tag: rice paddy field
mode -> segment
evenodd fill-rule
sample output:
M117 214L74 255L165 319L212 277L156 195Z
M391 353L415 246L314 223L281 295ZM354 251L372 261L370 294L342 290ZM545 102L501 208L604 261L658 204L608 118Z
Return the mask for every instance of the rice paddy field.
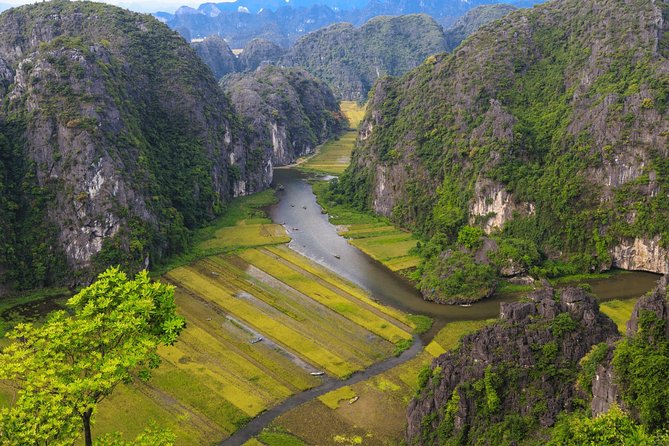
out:
M214 444L227 437L252 418L294 394L319 385L323 379L311 373L321 373L339 380L393 355L410 341L416 325L408 315L372 300L367 292L284 246L290 239L281 226L275 225L254 212L268 197L258 200L244 199L244 206L236 207L237 222L223 221L198 242L198 251L219 253L186 263L167 272L160 280L175 284L178 311L187 318L187 326L175 346L161 349L162 363L148 383L119 387L110 398L102 403L96 415L95 434L120 431L127 437L136 435L151 421L174 432L180 445ZM289 442L290 433L275 430L262 433L255 444L303 444ZM0 390L0 405L10 398L12 394Z
M411 253L412 249L416 247L417 241L411 233L400 230L384 222L368 224L361 224L339 225L338 230L339 234L347 238L348 242L393 271L399 271L416 267L420 261L419 257Z
M344 101L340 105L342 111L349 121L349 129L338 137L324 144L318 149L318 153L300 165L300 167L311 171L317 171L332 174L340 174L350 165L351 154L356 142L358 134L358 128L364 116L365 108L357 103L352 101Z
M361 444L375 446L397 445L401 444L405 429L406 409L418 386L418 374L439 354L456 347L462 336L481 328L492 321L453 322L443 328L425 350L417 357L399 366L365 381L333 391L291 410L279 418L249 445L279 446L283 444L332 446ZM285 443L275 441L275 437L267 435L273 432L280 432Z

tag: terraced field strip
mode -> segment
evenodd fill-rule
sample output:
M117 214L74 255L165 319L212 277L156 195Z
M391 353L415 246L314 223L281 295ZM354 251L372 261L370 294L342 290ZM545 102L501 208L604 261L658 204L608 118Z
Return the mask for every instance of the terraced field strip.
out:
M392 307L381 304L370 297L368 293L325 268L311 261L300 255L286 246L273 246L264 248L264 250L276 255L298 267L321 279L352 297L360 300L363 304L368 305L379 310L402 324L400 327L408 331L416 328L414 322L404 313Z
M178 289L176 302L180 313L187 318L188 325L175 346L159 350L164 362L154 371L150 386L139 390L131 386L115 393L100 407L98 427L105 432L121 431L133 435L137 434L133 427L143 425L133 420L137 413L147 414L146 419L158 422L160 426L167 426L177 434L179 445L205 444L213 438L222 438L231 434L251 417L297 393L321 384L321 379L309 375L309 370L293 362L287 352L267 342L251 344L256 335L229 320L221 309L202 299Z
M271 307L260 309L258 303L263 302L258 299L251 301L236 297L236 291L228 289L225 284L201 273L192 267L183 267L172 271L168 274L169 278L191 292L213 302L231 314L252 326L258 331L271 338L315 365L323 368L335 376L344 377L365 367L359 364L355 364L332 352L316 338L307 337L305 333L299 330L299 324L279 311L269 311Z
M276 261L278 256L271 256L270 252L253 249L239 254L243 259L276 278L280 277L282 281L291 287L305 294L329 308L370 331L393 343L413 338L411 334L396 325L397 321L389 317L379 310L368 305L352 296L348 296L332 289L313 275L293 264L289 265Z
M246 222L242 221L239 225L218 229L215 233L215 237L199 244L197 248L207 250L219 250L232 251L237 249L261 246L272 244L278 244L287 243L291 240L282 226L275 224Z
M406 420L406 408L418 388L420 371L431 363L435 357L425 350L413 358L379 374L372 376L367 379L330 392L297 407L277 418L272 424L274 429L286 431L299 438L306 444L360 444L378 446L400 443L404 436ZM437 335L431 344L437 345L442 352L449 350L457 346L461 337L482 327L492 321L466 321L447 324ZM322 424L317 420L329 420Z
M96 409L95 418L96 422L92 426L94 438L104 433L123 432L126 438L133 438L145 429L149 422L154 422L163 429L168 429L177 434L177 446L187 446L197 444L206 444L208 438L220 438L230 433L203 418L197 411L187 407L171 398L167 398L164 394L156 392L149 392L144 388L134 385L129 386L121 385L116 388L111 396L103 400Z
M355 101L341 101L340 106L342 113L345 115L349 122L349 127L352 129L357 129L360 125L364 117L366 111L366 107L364 105L362 106Z
M239 291L238 296L246 295L256 298L257 308L273 315L278 311L279 315L273 317L285 318L287 324L293 324L307 337L317 340L333 352L353 363L365 367L392 354L394 348L391 343L375 335L303 294L295 290L235 256L213 257L196 265L204 272L215 272L227 284L233 285Z
M384 222L372 223L354 224L339 226L338 233L347 238L348 242L393 271L399 271L417 266L421 259L417 256L409 253L416 246L417 242L410 233L402 231Z

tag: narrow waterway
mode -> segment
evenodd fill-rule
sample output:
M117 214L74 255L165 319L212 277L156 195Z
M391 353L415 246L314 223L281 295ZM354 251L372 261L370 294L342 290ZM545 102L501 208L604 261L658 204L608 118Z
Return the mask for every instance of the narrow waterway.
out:
M519 296L510 294L500 294L468 307L442 305L424 301L411 284L348 243L345 238L338 235L335 226L329 223L327 215L322 214L313 194L311 186L306 180L311 176L294 169L277 169L274 173L274 185L283 184L283 190L277 192L280 201L269 209L269 213L274 222L284 225L292 239L290 247L296 251L327 267L370 292L373 297L384 303L414 314L424 314L435 318L442 323L460 320L478 320L498 317L500 303L516 300ZM653 288L658 278L654 273L634 272L614 276L606 279L588 281L594 293L601 300L621 299L638 297Z

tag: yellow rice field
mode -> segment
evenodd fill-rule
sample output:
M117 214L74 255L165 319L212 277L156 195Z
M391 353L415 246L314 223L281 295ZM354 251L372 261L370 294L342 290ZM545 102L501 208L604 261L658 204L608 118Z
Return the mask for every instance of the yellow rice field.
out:
M358 128L364 116L365 108L358 105L356 102L347 101L340 104L343 113L349 121L349 130L338 137L324 144L318 148L317 154L310 158L305 162L301 164L302 168L333 174L340 174L350 165L351 155L357 139L358 133Z

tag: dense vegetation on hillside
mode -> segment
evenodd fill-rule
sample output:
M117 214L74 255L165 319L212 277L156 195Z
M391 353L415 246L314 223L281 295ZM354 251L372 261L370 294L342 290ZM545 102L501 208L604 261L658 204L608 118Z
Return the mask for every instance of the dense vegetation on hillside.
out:
M222 84L228 93L236 109L244 119L248 133L253 135L253 149L263 150L274 166L291 164L299 157L312 152L316 147L337 134L346 127L345 119L333 94L326 84L301 69L291 68L282 68L266 65L253 72L243 74L231 75L223 79Z
M107 5L87 2L55 1L8 10L0 16L0 67L2 106L0 113L0 264L1 282L12 282L20 288L30 288L67 279L74 283L93 277L91 272L119 262L133 269L184 248L191 230L215 215L232 195L258 190L268 182L261 165L246 169L246 142L241 140L238 119L208 68L178 35L154 19ZM69 273L72 269L80 270L80 278ZM234 152L234 167L229 160Z
M528 272L549 276L601 270L613 265L667 273L666 241L669 237L669 177L667 173L668 97L665 19L669 10L664 2L559 1L514 13L474 34L451 55L435 56L403 78L382 80L374 91L353 164L332 192L360 208L373 208L425 237L422 254L426 260L416 274L425 295L438 301L472 300L487 295L496 275L516 275ZM448 277L455 271L476 285L450 289Z
M280 63L290 65L303 67L314 75L330 84L338 97L347 100L365 100L375 81L381 76L402 74L417 66L428 56L445 51L443 29L435 20L426 15L408 15L397 17L378 17L357 28L350 24L344 23L336 24L309 34L295 43Z

